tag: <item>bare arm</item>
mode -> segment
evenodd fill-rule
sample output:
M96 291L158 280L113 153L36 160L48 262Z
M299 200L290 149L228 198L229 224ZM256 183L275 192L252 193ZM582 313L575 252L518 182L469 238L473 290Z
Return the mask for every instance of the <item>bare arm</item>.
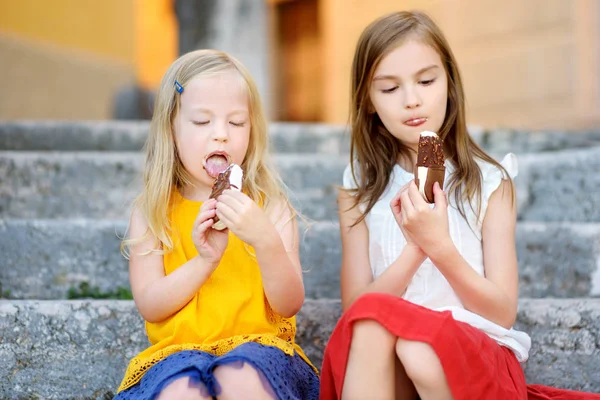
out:
M216 266L197 256L193 258L169 275L165 275L163 255L154 253L144 254L153 249L157 249L158 240L152 236L143 242L133 246L130 250L129 268L132 291L137 308L144 319L149 322L159 322L174 314L189 302L208 278ZM131 216L129 238L139 238L144 236L148 230L148 226L143 216L136 209Z
M243 193L230 190L226 190L218 199L217 215L236 236L253 247L255 251L262 276L264 292L273 310L283 317L290 317L295 315L300 309L304 301L304 290L299 255L299 242L296 221L283 200L278 201L269 216L251 199Z
M513 203L513 194L508 181L503 180L500 186L490 197L487 210L482 229L483 257L485 273L485 277L480 275L465 261L451 241L446 241L429 255L432 261L444 275L465 307L475 313L506 328L511 328L516 319L518 300L518 269L515 244L516 214L516 208Z
M351 208L354 202L352 196L342 190L338 194L339 217L340 225L340 233L342 242L341 293L343 310L347 309L357 297L363 294L372 292L385 293L400 296L404 293L412 277L424 260L423 254L410 246L405 246L400 255L378 278L374 280L370 264L368 248L369 238L369 232L364 220L355 226L350 228L355 221L360 217L360 212L357 207Z
M265 294L273 310L282 316L288 318L294 316L300 309L304 301L304 287L302 277L302 271L299 254L299 238L296 218L292 216L290 210L281 201L269 216L273 224L273 229L265 235L265 240L259 242L255 248L258 263L261 270Z

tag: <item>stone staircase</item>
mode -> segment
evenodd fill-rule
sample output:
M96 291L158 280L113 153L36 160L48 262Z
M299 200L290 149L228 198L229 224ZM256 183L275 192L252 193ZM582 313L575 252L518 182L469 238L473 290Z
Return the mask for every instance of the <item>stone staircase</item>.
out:
M126 262L119 253L119 237L125 233L130 201L138 191L143 158L141 150L149 128L146 122L83 122L20 122L0 124L0 331L0 399L111 399L130 358L148 345L141 320L131 300L100 299L126 294L129 287ZM473 129L473 136L496 157L510 150L519 154L517 247L520 267L520 298L517 328L528 332L534 338L531 356L524 368L529 382L600 393L600 245L600 132L561 133L557 132L533 133L505 131L486 132ZM303 224L301 255L308 299L298 317L298 340L314 363L321 364L323 349L340 314L339 287L340 243L335 202L335 185L340 184L343 170L348 161L348 137L342 128L324 125L272 124L271 139L277 166L292 193L292 202L312 221ZM70 299L87 295L93 298Z

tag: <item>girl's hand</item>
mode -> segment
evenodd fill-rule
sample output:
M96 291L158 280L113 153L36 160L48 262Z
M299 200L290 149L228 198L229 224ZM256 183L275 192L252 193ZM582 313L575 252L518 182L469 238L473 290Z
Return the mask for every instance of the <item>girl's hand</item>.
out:
M410 182L402 187L394 197L390 203L390 207L393 215L407 242L407 247L412 247L418 253L422 253L424 260L426 256L422 249L416 244L414 242L408 232L404 228L402 212L401 200L401 196L406 192L407 192L410 185Z
M216 214L233 233L242 240L255 248L266 241L278 234L274 226L262 209L250 198L244 193L232 190L225 190L222 195L218 197L218 202L216 208Z
M399 211L397 205L393 215L400 215L402 218L396 218L408 242L412 243L422 249L425 254L429 256L435 251L443 248L452 242L449 234L447 209L448 205L445 193L442 190L436 181L433 188L435 203L434 209L424 200L419 192L414 180L410 182L405 190L399 192Z
M215 229L211 229L214 224L214 218L216 214L217 201L214 199L208 199L201 207L192 229L192 239L200 257L209 263L213 264L216 269L228 244L228 230L219 231Z

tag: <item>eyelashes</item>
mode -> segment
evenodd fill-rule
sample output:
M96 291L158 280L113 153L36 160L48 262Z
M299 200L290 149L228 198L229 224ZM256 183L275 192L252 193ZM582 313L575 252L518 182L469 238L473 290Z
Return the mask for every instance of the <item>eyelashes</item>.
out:
M418 81L419 84L423 86L429 86L434 83L436 79L431 79L427 80L424 80ZM396 91L399 87L398 85L395 86L391 88L381 90L382 93L392 93Z
M394 86L394 87L387 89L382 89L381 92L384 93L391 93L397 90L398 88L398 86Z
M236 127L244 127L246 124L246 122L239 122L229 121L229 124ZM199 126L204 126L209 124L210 122L210 120L206 120L208 121L192 121L193 124Z

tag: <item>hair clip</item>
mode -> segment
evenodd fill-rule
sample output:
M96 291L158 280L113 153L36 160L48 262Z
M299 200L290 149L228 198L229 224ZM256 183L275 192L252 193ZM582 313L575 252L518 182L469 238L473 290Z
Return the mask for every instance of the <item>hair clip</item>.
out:
M175 81L175 87L177 92L181 94L182 93L184 89L182 85L176 80Z

